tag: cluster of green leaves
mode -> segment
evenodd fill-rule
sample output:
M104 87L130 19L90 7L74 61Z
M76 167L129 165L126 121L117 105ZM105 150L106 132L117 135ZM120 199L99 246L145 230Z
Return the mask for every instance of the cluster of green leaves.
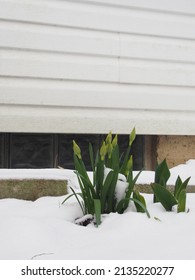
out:
M95 156L93 146L89 142L89 153L93 177L92 182L90 179L84 163L82 159L81 150L77 143L73 140L73 155L75 170L78 180L80 186L81 192L77 193L72 189L73 193L66 198L63 203L72 196L75 196L82 210L83 215L90 214L95 216L97 227L101 222L101 214L105 213L116 212L121 214L128 208L130 200L134 201L137 211L146 213L149 218L150 216L146 208L146 204L143 196L136 191L134 191L134 186L138 177L140 172L133 179L133 159L131 153L130 155L131 148L136 136L136 132L134 128L129 137L129 143L125 153L121 154L119 149L118 138L117 134L113 137L111 131L107 136ZM124 192L124 196L118 201L116 194L116 188L119 181L119 174L123 174L127 186ZM109 172L105 172L106 168Z
M173 194L166 188L167 186L167 182L170 177L170 172L165 159L157 166L155 173L155 183L151 184L154 194L154 202L160 202L166 210L167 211L171 211L173 206L177 204L177 212L185 212L186 210L186 188L191 177L187 178L183 183L180 177L179 175L175 183L174 190Z

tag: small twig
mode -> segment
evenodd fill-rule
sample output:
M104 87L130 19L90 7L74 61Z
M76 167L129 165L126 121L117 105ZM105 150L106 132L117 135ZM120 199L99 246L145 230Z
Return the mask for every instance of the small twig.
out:
M37 257L47 255L51 255L55 253L42 253L40 254L35 255L30 259L32 260L36 258Z
M155 216L154 219L160 222L162 221L159 219L159 218Z

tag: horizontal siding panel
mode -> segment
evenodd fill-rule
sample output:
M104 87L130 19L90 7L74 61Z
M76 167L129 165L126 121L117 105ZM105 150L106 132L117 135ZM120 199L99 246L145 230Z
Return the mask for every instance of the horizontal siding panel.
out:
M48 79L81 80L108 82L116 82L134 84L145 84L183 86L195 86L195 64L164 63L156 61L146 61L134 59L123 59L104 57L79 56L45 53L31 52L26 52L3 50L1 53L0 76L20 77L24 77Z
M137 58L172 61L191 62L189 63L195 62L195 41L174 39L170 38L169 39L154 37L137 35L121 34L86 30L47 26L20 23L6 22L0 22L0 44L2 48L14 48L18 49L42 51L82 54L105 56L109 56L133 58L133 57Z
M133 58L140 58L150 60L173 61L184 62L195 63L195 41L189 40L182 40L170 38L162 38L146 36L139 36L124 34L120 34L120 51L121 57Z
M54 52L73 53L94 55L98 55L119 56L119 37L117 33L108 33L97 31L93 31L78 29L73 29L64 27L60 27L37 25L24 23L8 22L0 21L0 44L2 48L12 48L28 50L49 51Z
M189 9L190 0L178 0L168 1L142 0L138 1L132 0L86 0L82 1L48 0L0 0L0 132L7 132L98 133L106 133L111 130L118 133L127 133L135 126L139 134L180 134L195 135L195 30L194 3Z
M0 106L0 118L1 116L0 126L1 132L38 132L45 133L49 132L58 133L108 133L111 129L113 133L125 134L130 132L133 127L136 127L137 134L156 134L177 135L179 130L181 135L195 135L195 113L164 111L160 112L156 110L152 111L129 110L99 109L92 109L65 108L47 107L41 106L37 107L33 106ZM17 131L19 127L21 131Z
M5 76L26 77L54 79L67 79L97 81L108 81L117 82L119 81L118 64L118 60L113 58L106 58L108 59L83 56L59 55L44 53L35 53L11 51L2 51L1 54L0 75Z
M191 64L183 64L160 62L160 63L152 61L133 60L129 60L121 59L120 62L120 82L123 83L149 84L157 85L157 84L161 85L165 85L190 86L195 86L195 64L189 65Z
M143 9L150 9L156 11L174 13L179 13L186 14L195 15L195 4L194 0L165 0L161 1L151 0L119 0L83 0L83 2L96 4L107 5L114 5L118 7L124 7L133 8L138 9L136 8ZM78 2L78 0L74 0L72 1ZM71 1L73 0L68 0Z
M0 78L0 104L9 105L9 104L16 105L45 106L68 107L72 108L76 107L87 108L85 107L96 108L128 109L147 110L152 110L195 111L195 89L193 88L149 86L107 84L70 81L63 82L57 81L40 80L36 82L33 80L27 79L23 80L19 79L12 79Z
M101 30L115 32L140 34L172 37L195 39L195 18L184 15L171 15L164 13L159 13L157 14L153 11L147 11L132 9L119 8L110 6L106 10L104 6L92 5L90 3L86 3L63 1L42 1L36 2L31 0L26 3L26 1L4 1L0 0L0 19L30 22L53 25Z

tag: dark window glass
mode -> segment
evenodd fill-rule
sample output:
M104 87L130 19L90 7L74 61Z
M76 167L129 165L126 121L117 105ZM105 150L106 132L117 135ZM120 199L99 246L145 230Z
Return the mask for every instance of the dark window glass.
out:
M4 164L4 136L1 132L0 134L0 168L3 168Z
M46 168L53 167L53 139L52 135L44 134L12 134L10 138L10 167L13 168Z
M137 135L135 141L134 141L131 149L131 153L133 156L133 169L135 170L139 170L143 168L143 136ZM129 135L119 135L118 137L118 141L120 149L120 153L125 153L129 143Z
M99 148L106 136L107 135L96 135L86 134L84 135L72 134L70 135L59 135L58 139L59 143L58 150L59 160L58 158L58 163L61 167L68 168L74 168L73 162L73 158L72 141L74 139L80 147L82 152L82 158L88 170L91 170L91 168L88 149L89 143L90 142L91 142L94 148L95 155L96 153L98 148ZM134 170L138 170L142 168L143 168L143 136L137 136L132 147L131 153L132 153L134 161ZM120 149L120 153L124 153L126 150L128 146L129 140L129 136L127 135L119 135L118 138L119 145Z
M37 134L29 133L31 134L19 133L0 133L0 168L50 168L60 166L69 169L74 169L73 158L72 140L74 139L80 147L82 152L82 157L88 171L91 170L88 147L90 141L93 146L95 154L107 135L95 134ZM132 147L131 153L132 152L134 160L134 170L139 170L143 168L143 155L144 137L139 135L138 135ZM129 139L129 135L119 135L118 138L120 149L120 153L125 152L127 148Z
M70 134L68 135L59 135L58 138L58 144L59 142L58 150L59 158L58 162L60 166L71 169L74 168L73 161L73 156L72 141L75 140L80 147L81 149L82 154L82 158L85 164L87 169L90 170L90 162L88 149L89 143L90 141L94 148L94 151L97 151L100 139L99 135L91 135L87 134L83 135L75 134Z

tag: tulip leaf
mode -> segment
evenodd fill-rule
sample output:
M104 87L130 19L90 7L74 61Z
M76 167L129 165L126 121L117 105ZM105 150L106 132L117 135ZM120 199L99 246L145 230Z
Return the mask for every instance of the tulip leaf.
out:
M178 214L180 212L185 212L186 208L186 190L184 189L182 189L179 195L178 200L178 205L177 210Z
M94 199L94 204L95 214L96 224L98 227L101 223L101 204L100 199Z
M146 203L144 198L139 192L135 190L133 193L133 198L136 199L134 202L135 206L137 210L137 212L141 212L143 213L145 212L145 208L144 210L143 205L146 209ZM143 206L141 206L141 205L137 203L137 199L139 201L141 202Z
M155 197L156 196L158 200L163 206L166 210L167 211L171 211L173 206L177 204L177 202L176 198L172 195L170 191L169 191L164 187L156 183L152 183L154 184L151 184Z

